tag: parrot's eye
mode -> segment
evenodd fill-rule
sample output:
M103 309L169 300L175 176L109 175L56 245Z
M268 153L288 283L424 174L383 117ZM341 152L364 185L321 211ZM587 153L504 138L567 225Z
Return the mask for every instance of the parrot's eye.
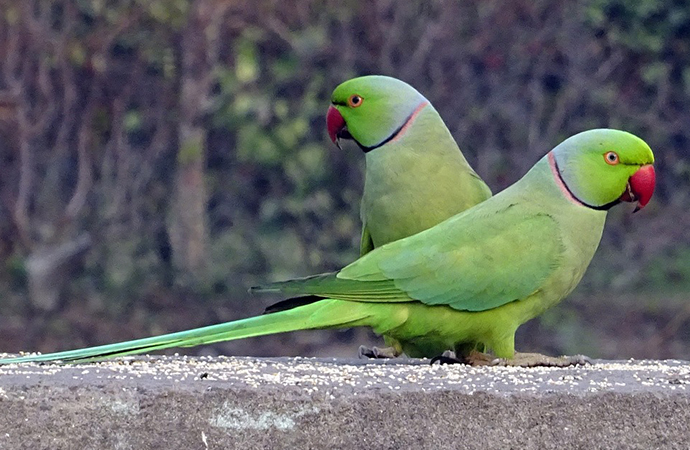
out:
M605 152L604 157L605 161L610 165L615 165L619 163L619 157L617 153L613 151L610 151L606 153Z
M356 94L353 95L348 98L348 102L349 106L354 108L358 107L362 104L363 100L364 99L360 96Z

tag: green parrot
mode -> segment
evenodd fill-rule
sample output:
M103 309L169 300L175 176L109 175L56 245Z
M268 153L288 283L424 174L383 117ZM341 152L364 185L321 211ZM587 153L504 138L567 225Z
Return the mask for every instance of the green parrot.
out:
M407 83L391 77L374 75L351 79L338 86L332 94L327 117L327 127L330 138L340 147L340 139L352 139L366 155L365 183L361 205L361 217L363 225L360 250L360 256L383 245L412 235L429 228L491 197L490 189L469 165L440 116L427 99Z
M362 224L360 257L380 246L412 235L429 228L491 197L491 190L469 165L439 114L425 97L407 83L388 76L372 75L352 79L340 84L332 93L330 106L327 113L327 130L332 141L340 147L340 139L352 139L365 154L365 181L360 213ZM391 337L385 335L386 348L359 346L359 357L386 358L399 356L400 344Z
M276 292L304 297L286 300L277 312L197 329L120 343L50 354L3 359L0 363L47 361L79 361L142 353L174 347L187 347L255 336L299 330L367 326L399 343L401 351L412 357L436 357L451 348L462 361L479 364L489 361L515 365L564 365L574 361L529 354L515 354L513 338L518 327L560 301L572 291L581 279L599 244L608 209L621 202L637 202L637 211L649 202L655 188L654 156L648 145L636 136L619 130L598 129L583 132L564 141L545 156L520 180L495 196L424 231L379 247L337 272L269 284L251 289L255 292ZM492 351L497 361L486 355L484 351Z

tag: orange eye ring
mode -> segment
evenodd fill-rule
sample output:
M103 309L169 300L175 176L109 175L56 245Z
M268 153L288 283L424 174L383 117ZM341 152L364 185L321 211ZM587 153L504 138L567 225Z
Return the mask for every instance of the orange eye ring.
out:
M617 165L619 162L619 157L617 153L613 151L609 151L604 154L604 158L607 164L612 165Z
M349 97L347 102L350 107L355 108L360 107L364 100L360 95L354 94Z

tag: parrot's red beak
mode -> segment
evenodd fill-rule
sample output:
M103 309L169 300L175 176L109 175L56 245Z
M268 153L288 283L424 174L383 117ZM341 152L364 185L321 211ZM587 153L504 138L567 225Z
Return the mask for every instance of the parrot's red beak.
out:
M621 201L632 202L636 202L638 203L634 211L636 212L643 208L648 203L652 196L655 188L655 171L651 163L643 166L629 178L626 190L620 198Z
M326 119L327 123L327 130L330 138L334 143L340 147L338 140L342 131L346 128L346 124L344 119L340 113L335 107L331 105L328 110Z

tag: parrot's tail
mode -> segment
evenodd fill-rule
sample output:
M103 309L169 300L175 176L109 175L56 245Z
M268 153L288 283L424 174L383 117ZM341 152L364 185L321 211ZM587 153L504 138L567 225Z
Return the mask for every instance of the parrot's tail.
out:
M339 328L366 325L370 309L352 302L325 299L295 308L225 323L152 337L112 344L54 353L32 355L0 359L0 364L55 361L72 362L81 362L101 360L119 356L132 355L176 347L189 347L257 336L293 331L311 329Z

